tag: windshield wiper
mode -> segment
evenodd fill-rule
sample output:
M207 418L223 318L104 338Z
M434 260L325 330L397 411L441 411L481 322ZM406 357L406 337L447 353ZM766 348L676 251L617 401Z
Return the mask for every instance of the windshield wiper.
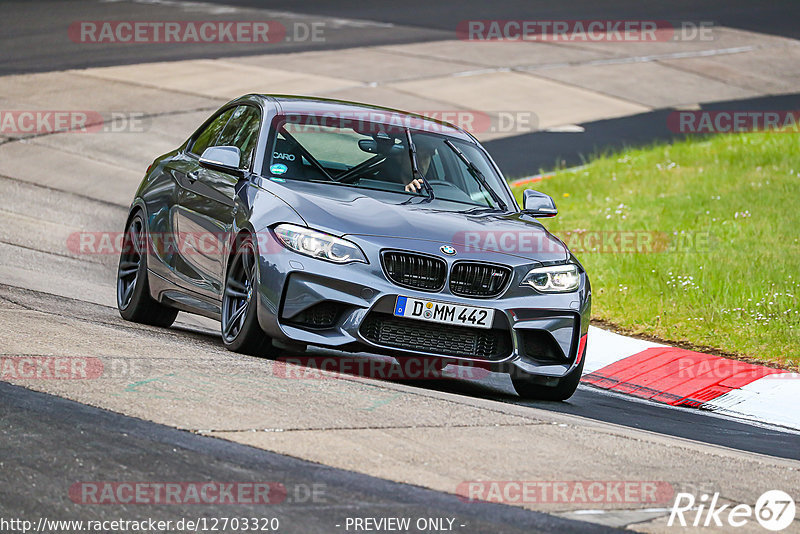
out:
M463 212L463 213L468 214L476 214L487 213L491 212L492 213L504 212L508 211L499 207L485 206L477 206L470 209Z
M445 139L444 142L450 149L454 151L457 155L467 167L470 173L487 191L500 208L501 210L505 211L507 210L507 206L497 193L490 187L484 175L473 162L468 159L461 150L456 147L449 139Z
M418 177L422 182L431 200L435 198L433 189L419 169L416 154L416 148L412 139L410 129L406 128L406 135L408 147L412 168L412 180Z

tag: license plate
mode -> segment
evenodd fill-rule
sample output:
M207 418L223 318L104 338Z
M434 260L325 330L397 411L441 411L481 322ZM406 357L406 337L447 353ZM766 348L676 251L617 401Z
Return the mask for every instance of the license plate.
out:
M402 296L398 296L394 312L395 316L440 323L481 328L491 328L495 311L491 309L420 299Z

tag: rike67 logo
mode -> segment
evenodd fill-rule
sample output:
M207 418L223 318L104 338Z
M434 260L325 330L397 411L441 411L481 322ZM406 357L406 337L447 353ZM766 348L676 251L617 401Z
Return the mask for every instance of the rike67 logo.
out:
M791 525L795 518L796 512L795 502L788 493L778 490L770 490L761 495L753 506L746 504L720 504L720 493L715 493L711 496L704 494L698 499L691 493L677 493L668 521L668 526L693 527L743 527L756 520L764 529L775 532L782 531Z

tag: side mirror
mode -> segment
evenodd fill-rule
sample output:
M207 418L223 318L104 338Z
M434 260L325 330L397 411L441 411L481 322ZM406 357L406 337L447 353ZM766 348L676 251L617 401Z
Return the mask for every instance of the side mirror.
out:
M554 201L549 195L533 190L528 189L523 192L523 208L522 212L527 215L534 217L552 217L556 216L558 212Z
M244 172L240 169L241 157L239 148L234 146L214 146L206 149L200 158L199 162L202 167L238 176L242 176Z

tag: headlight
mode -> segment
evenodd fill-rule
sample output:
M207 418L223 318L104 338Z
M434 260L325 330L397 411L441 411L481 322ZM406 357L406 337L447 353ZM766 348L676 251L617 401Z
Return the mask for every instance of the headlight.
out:
M537 268L532 270L526 275L521 284L528 285L541 292L567 292L576 290L579 286L580 282L580 276L577 266L573 264L561 265Z
M363 253L356 244L340 238L304 227L291 224L280 224L273 229L275 234L284 246L301 254L341 264L356 261L367 262Z

